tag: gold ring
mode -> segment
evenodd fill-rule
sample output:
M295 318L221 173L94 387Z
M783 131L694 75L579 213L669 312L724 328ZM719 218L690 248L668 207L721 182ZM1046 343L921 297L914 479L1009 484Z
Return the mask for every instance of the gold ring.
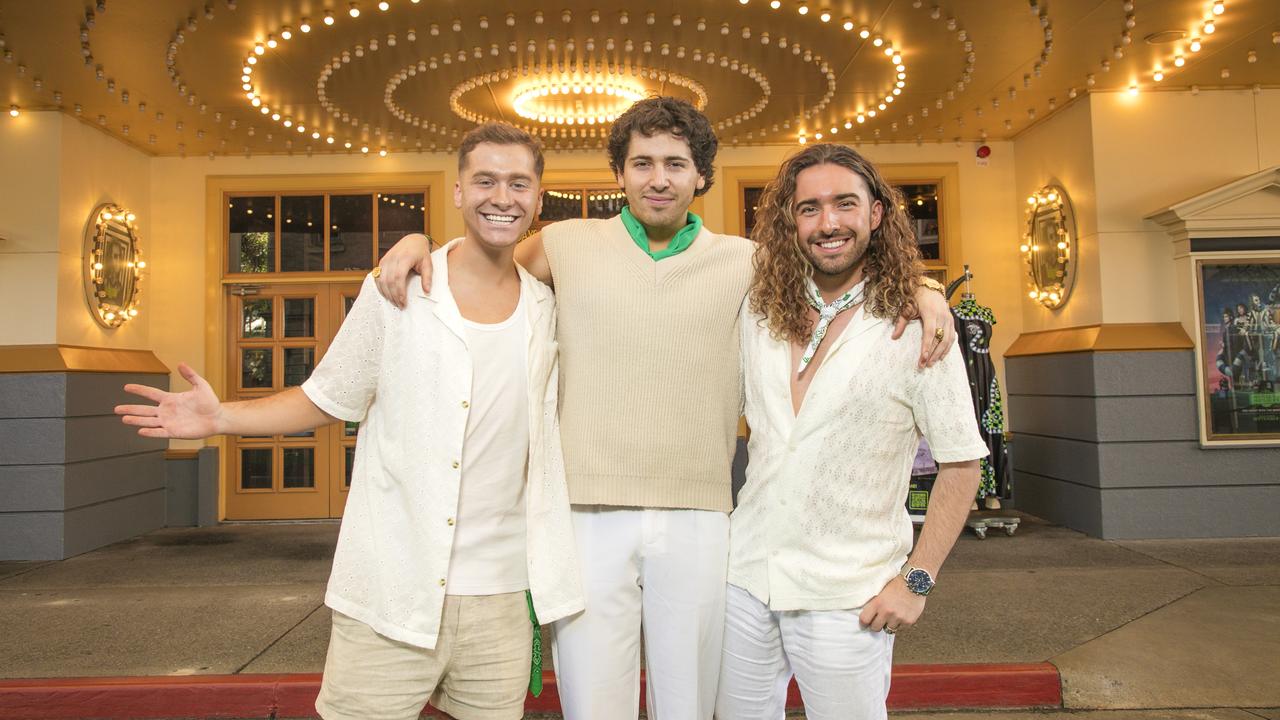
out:
M380 277L381 271L381 266L375 266L371 273L372 277L376 279Z
M896 630L887 626L883 629L886 634L892 635L896 634Z
M943 328L940 327L935 330L934 336L935 340L940 342L945 336L945 332Z

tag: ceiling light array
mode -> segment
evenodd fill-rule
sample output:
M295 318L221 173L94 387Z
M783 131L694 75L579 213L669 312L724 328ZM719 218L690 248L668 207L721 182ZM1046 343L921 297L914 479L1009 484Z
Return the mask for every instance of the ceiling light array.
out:
M606 77L571 77L532 83L521 87L512 100L512 108L518 116L537 123L551 125L588 125L612 123L619 114L646 95L646 88L628 82L616 82ZM547 105L546 100L560 97L582 109L566 108ZM583 95L587 101L596 101L592 109L586 111Z
M1186 34L1189 38L1185 48L1193 56L1201 51L1205 42L1214 33L1226 10L1225 0L1215 0L1205 3L1201 16L1192 22L1193 28ZM1155 82L1162 82L1169 74L1186 65L1188 59L1181 44L1178 44L1173 51L1173 56L1164 58L1156 62L1151 72L1151 79ZM1135 82L1130 88L1130 93L1135 93L1137 85ZM1256 62L1256 55L1251 52L1250 62Z

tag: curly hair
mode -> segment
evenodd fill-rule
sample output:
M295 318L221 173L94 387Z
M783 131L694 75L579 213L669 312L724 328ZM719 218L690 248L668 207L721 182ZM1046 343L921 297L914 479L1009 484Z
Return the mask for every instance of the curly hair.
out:
M668 132L685 140L689 146L696 169L705 181L703 187L695 191L695 197L705 194L713 185L714 163L718 148L718 140L707 118L690 103L674 97L652 97L638 101L619 116L610 129L608 148L611 169L617 174L622 174L633 132L637 132L648 138L660 132Z
M812 329L806 292L806 278L812 277L813 268L802 247L803 239L799 237L794 212L797 176L805 169L824 164L840 166L860 176L868 187L871 202L879 201L884 208L881 222L871 235L864 259L864 272L867 282L868 311L878 317L891 318L917 312L914 296L923 268L911 223L904 209L901 192L886 183L874 166L852 148L836 144L815 144L807 147L789 158L763 192L752 237L756 244L753 261L755 271L749 295L750 309L764 316L773 337L804 343L810 338Z

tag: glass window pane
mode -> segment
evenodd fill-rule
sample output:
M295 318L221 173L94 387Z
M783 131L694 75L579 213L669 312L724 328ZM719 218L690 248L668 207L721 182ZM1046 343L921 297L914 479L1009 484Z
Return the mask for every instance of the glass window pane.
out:
M275 236L275 223L274 216L275 200L274 196L232 198L229 202L228 215L228 271L235 273L275 272L274 250Z
M356 300L356 296L343 296L343 300L344 306L343 315L344 319L350 312Z
M360 423L356 422L346 421L344 423L343 433L344 437L355 437L357 436Z
M284 348L284 387L290 387L299 386L308 378L314 367L314 348Z
M250 348L241 350L242 357L241 374L241 387L245 389L260 388L271 388L273 379L272 356L273 352L272 348Z
M252 449L240 449L240 488L245 489L264 489L268 490L272 488L272 448L256 448Z
M763 187L743 187L742 204L744 216L743 221L744 235L749 238L754 229L758 208L763 192Z
M368 270L372 268L373 195L335 195L330 197L330 269L334 271L353 270Z
M622 208L626 203L625 194L620 191L597 191L588 191L587 217L604 219L611 218L620 213Z
M294 438L307 438L314 437L316 431L312 430L301 431L301 432L285 434L281 437Z
M285 298L284 303L285 321L284 330L284 337L314 337L314 298Z
M538 218L539 222L544 223L567 219L582 218L582 190L564 190L548 189L544 194L542 211Z
M378 257L381 258L400 238L409 233L424 233L425 217L424 193L411 193L393 194L383 193L378 196L377 208L378 214Z
M242 308L242 338L268 338L272 337L273 308L271 299L260 299L258 300L244 300Z
M285 272L296 271L323 271L324 255L323 239L324 205L324 196L283 196L281 200L281 270Z
M911 220L922 257L927 260L941 258L938 204L938 184L933 184L897 185L903 195L905 210Z
M344 461L345 485L350 488L352 477L352 472L354 464L355 454L355 447L344 447Z
M283 448L283 466L282 487L287 488L315 488L314 448Z

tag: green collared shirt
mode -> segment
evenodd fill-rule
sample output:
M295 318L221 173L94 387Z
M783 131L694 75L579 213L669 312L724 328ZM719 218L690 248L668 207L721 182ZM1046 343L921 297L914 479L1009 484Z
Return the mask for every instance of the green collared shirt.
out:
M679 230L665 249L654 251L650 249L647 231L637 218L633 215L628 207L624 206L621 212L621 220L636 244L654 260L658 261L676 255L688 248L702 229L702 219L692 212L687 213L687 225Z

